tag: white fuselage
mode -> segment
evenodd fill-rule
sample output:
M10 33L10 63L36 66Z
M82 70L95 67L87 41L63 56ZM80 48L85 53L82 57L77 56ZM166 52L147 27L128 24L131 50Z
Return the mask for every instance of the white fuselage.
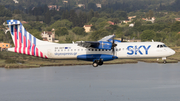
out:
M115 49L115 54L113 54L119 58L154 58L167 57L172 55L176 52L168 47L156 47L159 45L164 45L163 43L159 42L119 42L121 43L116 43L117 45ZM50 45L44 45L38 46L40 50L42 50L43 53L47 55L48 58L55 59L77 59L77 56L80 55L97 54L105 54L112 55L112 50L99 49L91 48L86 48L79 46L76 44L52 44Z

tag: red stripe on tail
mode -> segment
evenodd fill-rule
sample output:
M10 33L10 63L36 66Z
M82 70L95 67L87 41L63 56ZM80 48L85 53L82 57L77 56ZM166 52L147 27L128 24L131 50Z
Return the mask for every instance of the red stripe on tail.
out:
M33 43L32 47L32 51L31 49L32 55L33 57L34 55L34 51L35 45Z
M23 41L24 43L23 47L24 45L23 50L23 54L26 54L25 47L26 49L26 38L27 37L23 36Z
M41 58L43 58L43 53L41 51L40 54Z
M22 37L20 31L19 33L19 53L21 53L22 41Z
M18 29L14 28L15 32L14 33L15 38L14 36L15 40L15 51L17 54L17 30Z
M39 57L38 50L38 48L36 48L36 56Z
M29 56L30 54L30 47L31 43L28 39L28 45L27 52Z

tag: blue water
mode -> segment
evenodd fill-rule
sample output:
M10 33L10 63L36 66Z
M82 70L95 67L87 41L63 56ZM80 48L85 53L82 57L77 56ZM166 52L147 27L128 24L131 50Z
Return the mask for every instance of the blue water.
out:
M149 63L140 62L136 64L127 64L109 65L105 65L95 68L89 65L85 66L70 66L50 67L46 67L26 69L10 69L0 68L0 101L180 101L180 63L169 64L165 64Z

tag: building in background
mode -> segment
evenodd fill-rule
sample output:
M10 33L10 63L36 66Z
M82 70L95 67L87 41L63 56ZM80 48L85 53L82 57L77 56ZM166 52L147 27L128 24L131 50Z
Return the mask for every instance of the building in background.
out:
M156 18L154 17L150 18L143 18L141 19L145 21L149 21L153 23L154 23Z
M86 33L91 31L92 24L90 25L84 25L83 28L84 28Z
M51 32L45 31L41 33L41 35L43 39L43 41L54 42L55 38L55 32Z
M41 37L43 38L43 41L53 42L57 42L56 43L60 41L58 40L56 40L55 37L55 30L53 28L52 31L45 31L41 33Z
M97 8L102 8L101 4L96 4Z
M8 48L10 48L10 43L0 43L0 51L5 50Z
M110 21L108 21L108 24L113 25L115 25L114 22Z

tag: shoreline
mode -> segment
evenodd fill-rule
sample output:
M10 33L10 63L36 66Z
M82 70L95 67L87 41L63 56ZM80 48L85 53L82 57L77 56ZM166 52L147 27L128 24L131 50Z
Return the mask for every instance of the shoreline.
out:
M60 60L63 61L59 63L55 62L57 61L49 60L51 62L46 62L46 61L42 63L43 62L39 63L34 62L36 61L31 61L28 63L21 63L23 64L18 63L14 63L10 64L6 63L4 64L0 64L0 68L15 69L15 68L19 69L24 68L37 68L47 66L69 66L84 65L92 65L92 62L89 62L77 60L62 60L64 61ZM141 62L152 63L158 63L163 64L163 60L158 60L157 62L157 59L133 59L135 60L129 59L119 59L115 60L106 62L105 61L103 65L116 64L129 64ZM168 59L167 58L166 63L177 63L180 61L173 59ZM67 62L64 62L65 61Z

